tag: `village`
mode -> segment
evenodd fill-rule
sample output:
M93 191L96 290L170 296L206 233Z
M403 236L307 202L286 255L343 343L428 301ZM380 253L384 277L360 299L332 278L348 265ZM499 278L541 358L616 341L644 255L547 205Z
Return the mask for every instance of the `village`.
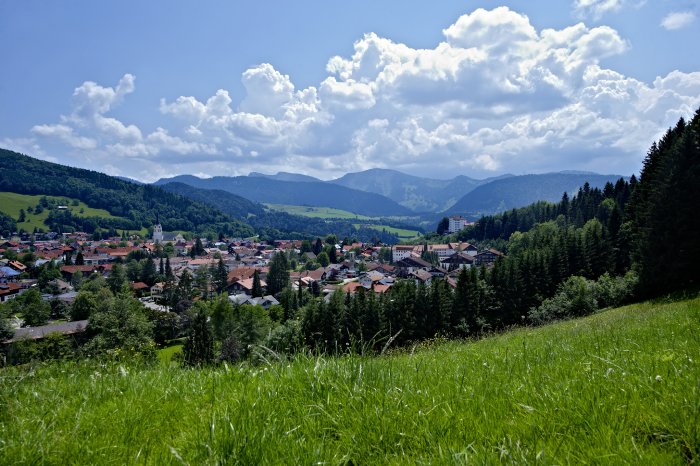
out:
M96 241L86 233L47 233L17 236L0 242L0 302L5 302L41 284L42 300L60 302L70 307L78 294L77 289L84 280L97 276L108 279L117 263L125 268L130 292L151 309L167 312L169 308L165 295L169 287L176 286L185 273L192 278L195 300L209 297L218 292L225 292L233 304L259 305L266 309L279 303L274 294L268 294L267 280L271 260L277 254L284 254L289 266L289 285L294 292L307 290L315 296L323 296L327 301L336 290L355 295L359 288L379 294L387 293L398 280L414 280L427 286L436 278L443 279L454 289L460 269L475 267L490 267L502 253L493 249L481 250L469 243L400 245L366 244L360 242L340 241L333 235L315 240L278 240L267 242L238 238L207 241L199 238L187 239L181 234L163 232L161 225L155 224L151 239L116 237ZM152 258L155 273L144 275L142 270L131 271L134 259ZM47 331L72 332L59 320L50 324L45 332L17 331L34 339ZM215 285L211 275L224 267L226 276L225 287ZM49 266L61 273L43 282L38 270ZM467 224L456 218L449 228L457 230ZM26 326L23 321L15 319L13 328Z

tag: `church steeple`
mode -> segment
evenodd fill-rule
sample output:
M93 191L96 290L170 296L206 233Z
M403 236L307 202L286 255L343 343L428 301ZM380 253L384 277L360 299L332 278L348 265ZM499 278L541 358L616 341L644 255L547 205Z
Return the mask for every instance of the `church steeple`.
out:
M154 243L163 242L163 232L162 227L159 220L159 215L160 214L156 213L156 222L153 227L153 234L152 238Z

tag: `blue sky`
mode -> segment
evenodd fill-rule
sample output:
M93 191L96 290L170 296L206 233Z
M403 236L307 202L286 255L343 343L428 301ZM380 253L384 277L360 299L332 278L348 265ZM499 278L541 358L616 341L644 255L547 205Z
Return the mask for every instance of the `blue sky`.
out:
M44 159L149 181L186 172L205 176L284 171L306 173L326 179L370 168L392 168L416 175L446 178L461 174L480 178L505 173L534 173L569 169L625 174L638 171L648 146L681 116L690 116L700 105L700 57L691 44L700 43L699 1L575 0L556 2L358 1L345 3L324 1L216 2L15 2L0 0L0 56L4 71L0 80L0 146Z

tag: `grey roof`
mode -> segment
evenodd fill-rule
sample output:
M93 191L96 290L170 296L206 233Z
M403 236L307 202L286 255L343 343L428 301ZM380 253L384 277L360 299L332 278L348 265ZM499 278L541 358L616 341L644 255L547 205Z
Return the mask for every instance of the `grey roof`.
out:
M83 332L87 326L89 320L81 320L79 321L75 321L49 325L38 327L28 327L16 329L13 338L4 342L7 343L28 339L32 340L41 339L52 333L60 333L65 335L79 333Z

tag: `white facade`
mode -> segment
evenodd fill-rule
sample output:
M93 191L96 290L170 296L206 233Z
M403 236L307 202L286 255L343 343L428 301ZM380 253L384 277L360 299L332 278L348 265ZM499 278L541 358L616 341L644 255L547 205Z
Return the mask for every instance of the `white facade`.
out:
M469 223L467 219L463 217L459 216L452 216L449 219L448 233L453 233L457 232L465 228Z
M405 258L410 256L416 246L402 246L394 246L392 250L392 261L397 262Z
M158 223L154 225L153 230L153 236L152 238L155 243L159 242L163 242L163 232L161 224Z

